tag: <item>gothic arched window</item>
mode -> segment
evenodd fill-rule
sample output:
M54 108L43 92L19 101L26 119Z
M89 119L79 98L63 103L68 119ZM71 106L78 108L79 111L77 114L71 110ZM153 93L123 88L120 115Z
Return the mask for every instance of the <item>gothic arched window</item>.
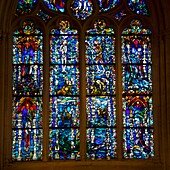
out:
M146 0L95 0L76 0L72 1L58 0L19 0L13 22L13 52L12 60L13 64L12 81L12 97L13 101L12 108L12 161L18 161L41 160L108 160L132 158L135 159L148 159L153 158L155 154L154 143L154 130L152 88L152 33L151 24L148 24L149 12L147 6Z

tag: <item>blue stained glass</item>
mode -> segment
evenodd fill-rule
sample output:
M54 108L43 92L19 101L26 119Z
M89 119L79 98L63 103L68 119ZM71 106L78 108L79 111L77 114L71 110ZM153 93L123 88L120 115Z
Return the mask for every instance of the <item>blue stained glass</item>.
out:
M122 63L138 63L142 64L151 63L151 40L149 36L141 35L123 35L125 36L121 36L122 40Z
M37 0L19 0L16 11L17 16L18 15L31 13L32 9L35 7Z
M80 151L79 153L80 147L80 134L79 129L75 128L76 129L69 128L67 129L50 129L49 138L49 155L50 159L55 160L53 159L67 160L74 159L79 160L80 158Z
M23 130L19 129L15 129L17 130L12 130L12 157L13 161L22 161L37 160L41 160L42 158L42 129L25 129Z
M107 11L113 8L118 4L120 0L98 0L99 2L99 4L101 11Z
M122 82L123 88L123 93L128 94L147 94L152 93L152 81L151 70L151 66L149 65L124 65L126 66L122 66L123 72Z
M148 9L147 6L146 0L128 0L128 4L133 12L137 14L149 15Z
M90 159L95 160L95 159L99 160L104 159L110 160L111 159L116 158L116 148L117 150L116 144L117 146L116 137L116 130L112 128L88 128L87 131L87 158Z
M41 128L42 126L42 98L40 97L32 97L34 98L28 97L13 97L13 106L12 123L12 127L15 128Z
M57 96L59 97L54 97L50 98L50 125L48 126L53 127L79 127L80 122L79 113L79 108L80 102L78 97L69 97Z
M55 11L64 12L65 10L64 9L65 5L65 1L67 0L43 0L44 3L47 7L48 8L51 10Z
M50 94L53 95L78 95L79 91L79 71L78 66L72 65L73 66L60 65L50 66Z
M116 77L114 66L102 65L91 65L86 67L87 73L86 71L87 83L87 94L98 95L115 94L115 75Z
M88 96L86 105L87 109L87 127L101 127L106 126L111 127L115 126L116 122L116 117L115 98L111 97L103 96L96 96L94 97L89 97Z
M92 0L74 0L72 4L72 7L71 7L73 11L73 15L77 17L79 19L83 20L90 16L92 13L93 9L93 5L91 1Z
M36 14L43 20L43 21L48 22L52 17L49 15L45 13L41 10Z
M138 129L130 128L126 128L128 129L124 129L123 134L124 144L123 142L124 154L124 158L133 158L142 159L146 159L150 158L154 156L154 144L153 140L154 140L153 136L154 130L152 129L148 129L142 128L144 129L136 128Z
M78 36L74 35L65 36L57 35L51 35L50 38L50 43L51 59L51 63L56 64L74 64L78 63L79 50L78 47Z
M124 127L153 127L153 112L152 97L146 96L125 96L127 97L123 98L123 123Z
M86 47L86 63L89 64L106 64L110 63L110 64L115 62L115 37L107 35L97 36L92 36L88 35L87 37L86 35L86 41L85 39Z
M13 67L13 95L33 95L42 95L43 83L43 75L42 66L36 65L16 65L14 66Z

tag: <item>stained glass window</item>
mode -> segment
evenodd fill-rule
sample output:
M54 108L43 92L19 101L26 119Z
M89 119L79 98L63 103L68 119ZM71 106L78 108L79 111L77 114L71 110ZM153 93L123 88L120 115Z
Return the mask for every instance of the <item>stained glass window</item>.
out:
M88 0L75 0L71 1L61 0L19 0L16 10L15 20L13 26L18 28L13 33L12 46L13 44L12 59L12 161L53 160L106 160L134 158L132 159L144 159L151 158L155 155L154 146L154 125L152 85L152 31L143 25L140 20L134 19L129 23L129 16L148 15L148 11L146 0L127 0L126 2L121 0L100 0L96 1ZM124 22L131 24L129 27L123 28Z
M116 157L116 119L115 110L116 112L115 105L115 76L116 78L115 69L115 39L114 30L111 28L107 28L104 20L98 20L94 25L94 29L88 29L85 42L86 44L86 71L87 83L86 87L87 91L87 100L86 98L87 104L86 103L87 111L87 158L92 160L97 159L107 159L109 160Z
M140 21L138 20L133 20L131 23L131 27L123 30L121 38L122 40L122 72L123 94L123 123L124 129L123 134L124 144L123 142L124 152L124 158L146 158L154 156L154 150L153 148L154 144L153 131L154 133L153 127L152 90L152 76L151 69L152 65L151 56L152 51L151 50L151 31L148 29L144 29Z
M12 125L12 142L13 140L12 149L12 156L13 160L22 161L33 160L37 160L42 159L42 106L43 77L43 50L43 36L41 31L35 27L34 22L28 21L23 23L23 27L13 33L13 85L12 83L13 91L13 102Z
M49 155L50 159L79 159L80 157L79 147L80 139L80 133L79 128L80 124L79 111L79 105L80 101L79 96L79 68L78 64L79 60L78 37L78 31L70 28L70 23L67 21L61 21L59 24L59 28L51 30L50 35L50 96L50 131L49 136L50 134L50 140L49 147L50 151Z

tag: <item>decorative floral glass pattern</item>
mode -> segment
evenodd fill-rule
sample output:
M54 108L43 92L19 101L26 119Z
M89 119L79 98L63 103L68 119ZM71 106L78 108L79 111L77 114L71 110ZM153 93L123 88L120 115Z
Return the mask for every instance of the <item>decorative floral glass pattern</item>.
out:
M12 84L13 88L13 102L12 125L12 137L13 141L12 148L12 159L15 161L19 161L38 160L42 159L42 139L43 135L42 130L42 102L43 80L43 54L42 50L43 46L43 39L42 34L40 30L35 28L33 22L29 21L23 23L23 28L18 30L13 33L13 80Z
M43 21L48 22L52 17L49 15L45 13L41 10L36 14L43 20Z
M98 0L99 2L99 4L101 11L107 11L113 8L118 4L120 0Z
M152 75L151 71L152 69L151 63L152 65L151 58L151 30L143 28L141 22L138 20L133 20L131 23L131 27L124 29L121 37L122 41L122 68L123 72L122 72L123 98L123 123L124 129L123 134L124 144L123 142L124 152L124 158L134 158L145 159L154 156L154 147L153 149L154 144L153 139L154 141L153 135L154 131L153 127L153 111L152 106L153 108L152 99Z

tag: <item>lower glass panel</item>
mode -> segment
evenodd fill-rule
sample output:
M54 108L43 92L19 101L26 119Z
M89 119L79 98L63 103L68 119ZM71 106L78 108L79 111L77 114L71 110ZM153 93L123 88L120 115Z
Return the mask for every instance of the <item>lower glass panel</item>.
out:
M97 160L105 159L109 160L115 158L116 158L116 150L117 146L116 139L116 129L114 128L88 128L87 131L87 159L93 159L91 160L99 159Z
M50 159L55 160L53 159L67 160L74 159L79 160L80 158L80 132L78 128L64 128L62 129L50 129L49 136L49 155Z
M154 156L154 148L153 129L145 128L128 128L123 130L123 138L124 142L123 144L124 152L123 154L124 158L133 158L146 159Z
M41 160L42 158L42 143L43 133L42 129L14 129L16 130L12 130L12 157L13 161L22 161L37 160Z

